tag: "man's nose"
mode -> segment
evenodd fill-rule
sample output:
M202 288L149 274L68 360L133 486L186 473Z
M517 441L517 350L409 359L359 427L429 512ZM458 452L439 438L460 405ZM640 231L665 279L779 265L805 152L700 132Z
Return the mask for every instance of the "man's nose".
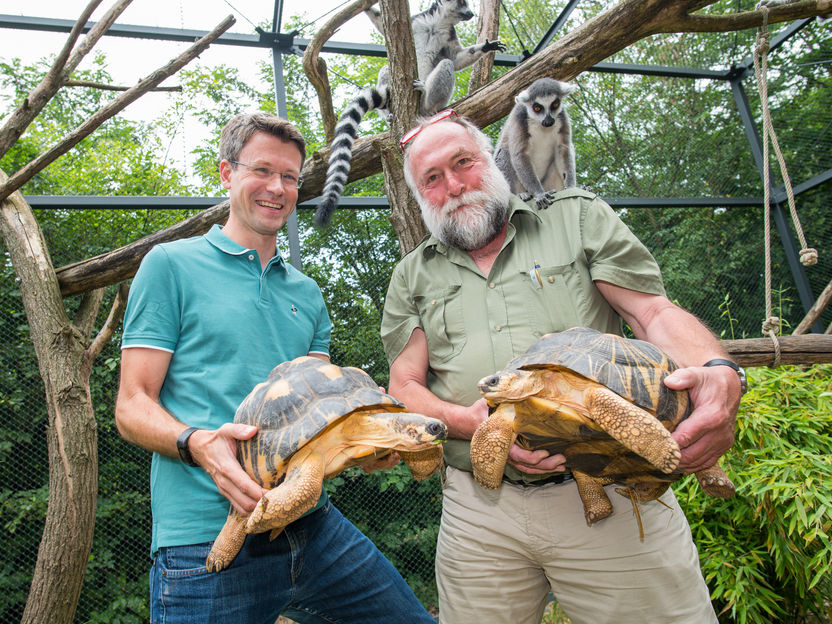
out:
M462 194L465 190L465 186L463 182L457 175L450 171L446 176L448 193L453 196L457 196Z
M283 184L283 177L281 173L276 172L271 175L267 181L267 190L276 194L279 195L283 194L285 188Z

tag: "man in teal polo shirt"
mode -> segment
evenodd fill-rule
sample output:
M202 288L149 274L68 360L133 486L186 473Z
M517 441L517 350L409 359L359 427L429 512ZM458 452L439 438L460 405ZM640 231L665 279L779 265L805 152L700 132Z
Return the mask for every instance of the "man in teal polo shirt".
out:
M693 316L667 301L656 261L605 203L586 191L571 188L557 194L547 210L540 211L512 196L493 160L490 140L468 121L445 110L416 127L403 138L405 176L420 205L422 216L431 235L399 262L392 277L385 304L381 335L391 366L390 392L415 410L444 420L452 439L445 444L446 475L436 561L441 624L538 624L551 590L574 624L666 622L696 624L716 621L686 518L670 490L658 501L640 504L645 540L641 541L629 500L610 491L614 514L588 528L574 481L564 470L564 456L512 447L502 485L496 492L482 489L473 481L469 456L470 437L489 412L477 388L477 380L502 368L544 334L581 325L620 335L624 319L638 337L664 348L683 368L667 378L668 387L689 389L695 410L673 435L682 449L682 468L691 472L713 464L733 443L733 429L742 380L726 363L718 341Z
M225 227L215 226L204 236L158 245L147 254L133 282L124 321L121 381L116 407L116 423L124 438L153 452L151 479L153 530L151 551L154 561L150 574L151 622L160 623L246 622L272 624L282 612L298 622L402 623L433 621L388 560L329 503L324 490L315 508L289 526L272 542L266 534L249 536L236 560L222 572L207 572L206 557L224 522L230 505L248 515L266 491L243 471L236 458L236 441L254 436L256 428L231 423L238 404L277 364L305 354L329 361L330 321L318 285L283 260L276 247L276 236L296 205L306 145L298 130L285 120L263 113L237 115L223 128L220 147L220 176L230 195L230 213Z

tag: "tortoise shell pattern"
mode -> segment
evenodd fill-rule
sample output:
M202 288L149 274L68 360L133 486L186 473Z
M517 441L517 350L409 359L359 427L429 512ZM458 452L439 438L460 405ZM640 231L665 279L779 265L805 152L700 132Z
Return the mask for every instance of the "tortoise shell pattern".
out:
M313 357L305 356L279 364L273 369L265 382L257 385L243 401L236 412L234 422L258 426L258 432L251 440L237 441L238 460L253 479L266 487L275 487L283 473L282 467L287 459L306 443L343 417L359 409L373 409L392 412L406 411L404 405L396 399L382 392L369 375L358 368L341 367Z

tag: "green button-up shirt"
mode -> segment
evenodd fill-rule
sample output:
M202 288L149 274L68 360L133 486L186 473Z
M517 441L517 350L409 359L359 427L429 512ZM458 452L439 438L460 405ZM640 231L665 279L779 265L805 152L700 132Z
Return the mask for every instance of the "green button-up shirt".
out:
M476 383L483 377L499 370L544 334L579 326L591 327L604 332L621 334L622 320L593 284L597 279L649 294L665 294L659 268L653 257L606 203L584 190L570 189L558 193L548 209L540 212L512 196L505 242L488 275L484 275L466 252L443 244L430 236L400 261L393 273L386 298L381 333L386 354L391 364L402 351L415 327L425 331L429 353L428 388L441 399L460 405L470 405L481 397ZM449 440L445 446L446 463L470 472L469 441ZM506 474L510 479L532 481L541 477L531 477L507 465Z

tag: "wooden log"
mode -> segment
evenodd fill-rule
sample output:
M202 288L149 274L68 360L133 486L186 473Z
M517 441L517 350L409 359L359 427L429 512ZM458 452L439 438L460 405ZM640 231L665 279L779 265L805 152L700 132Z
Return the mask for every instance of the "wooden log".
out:
M832 362L832 335L820 334L808 334L795 336L783 336L778 338L780 349L780 365L807 365ZM722 340L721 344L731 358L743 367L766 366L772 366L775 362L775 347L773 341L769 338L753 338L737 340Z
M118 283L134 276L144 255L156 244L205 233L216 223L224 223L228 216L229 202L226 200L168 228L154 233L130 244L95 257L59 268L56 272L62 296L66 297L106 285Z

